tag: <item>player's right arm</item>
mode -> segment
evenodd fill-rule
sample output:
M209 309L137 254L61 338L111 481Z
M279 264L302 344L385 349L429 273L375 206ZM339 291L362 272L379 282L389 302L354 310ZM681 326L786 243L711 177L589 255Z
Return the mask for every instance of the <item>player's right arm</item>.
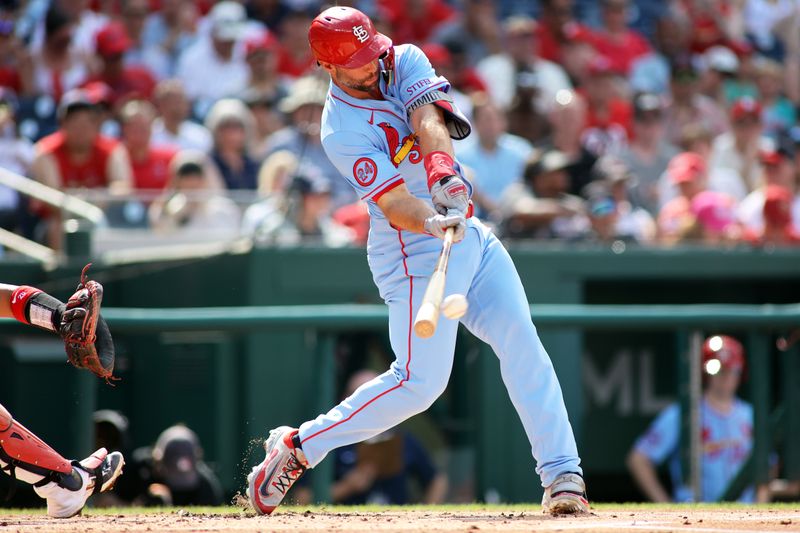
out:
M666 503L671 501L669 495L659 480L656 469L652 461L643 453L634 448L629 454L626 460L627 467L640 488L650 501L662 503Z
M677 404L673 404L660 413L645 433L636 443L626 459L626 463L633 477L640 488L652 502L671 502L670 496L659 480L656 467L675 451L678 444L680 424L680 411Z
M443 239L447 227L456 227L455 242L462 239L466 224L463 214L438 214L432 204L412 195L404 183L403 179L385 153L370 144L369 139L360 134L349 132L335 132L323 137L323 146L329 158L345 178L354 188L361 199L370 202L375 202L393 227L417 233L427 233Z

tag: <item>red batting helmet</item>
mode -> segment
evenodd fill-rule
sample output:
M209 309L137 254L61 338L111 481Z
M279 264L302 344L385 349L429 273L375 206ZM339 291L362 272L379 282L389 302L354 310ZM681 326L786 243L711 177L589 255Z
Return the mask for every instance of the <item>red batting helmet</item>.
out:
M309 31L309 42L314 55L318 62L330 63L345 68L358 68L376 59L392 46L392 42L390 38L376 31L372 22L365 14L358 10L350 7L337 6L329 8L321 13L312 21Z
M742 344L737 340L732 337L724 335L715 335L706 339L702 346L703 366L704 373L711 375L715 375L723 369L736 370L742 371L745 365L744 350Z

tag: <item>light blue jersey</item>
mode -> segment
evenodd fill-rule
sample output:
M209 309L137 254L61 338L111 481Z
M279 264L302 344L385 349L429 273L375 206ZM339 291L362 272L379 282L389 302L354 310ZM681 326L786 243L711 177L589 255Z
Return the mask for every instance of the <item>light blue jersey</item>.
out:
M326 154L369 207L371 226L367 250L372 275L389 309L389 337L396 359L385 373L362 386L339 405L300 426L299 435L306 458L313 468L334 448L368 439L427 409L444 390L451 375L458 321L441 318L434 335L424 340L413 334L413 322L443 243L433 236L392 228L377 203L379 197L403 182L413 196L430 202L422 151L411 135L409 109L418 98L430 103L430 91L448 91L449 81L435 74L423 52L413 45L395 46L394 74L388 83L381 77L382 100L355 99L332 83L322 117L321 137ZM503 380L529 438L543 486L549 486L561 472L581 473L576 445L555 372L531 320L528 301L512 260L497 238L475 217L468 219L464 239L452 247L444 294L465 294L470 308L459 321L479 338L490 344L499 358ZM498 445L502 447L503 435L498 435Z
M719 501L730 483L748 458L752 448L753 409L751 405L736 398L730 413L724 414L715 411L704 399L701 404L702 444L703 448L702 461L702 501L707 502ZM660 464L667 460L674 489L674 500L680 502L692 502L692 490L683 481L680 451L680 439L681 431L680 408L678 404L672 404L663 410L636 444L635 449L647 457L655 464ZM744 491L738 501L745 502L753 502L755 494L752 487Z

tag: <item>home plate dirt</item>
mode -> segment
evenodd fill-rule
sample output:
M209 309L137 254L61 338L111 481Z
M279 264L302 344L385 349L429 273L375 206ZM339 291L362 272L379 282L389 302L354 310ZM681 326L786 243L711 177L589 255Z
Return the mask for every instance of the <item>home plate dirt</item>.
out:
M351 512L338 512L334 509L319 511L283 511L269 517L258 517L248 513L197 513L190 511L166 511L137 514L100 514L89 509L81 516L65 520L52 520L41 514L4 514L0 508L0 531L96 532L101 533L148 531L157 532L208 532L361 531L420 531L450 531L623 532L735 532L800 531L800 503L797 508L763 509L756 507L740 509L694 509L690 507L665 511L644 510L638 511L623 507L618 511L606 507L589 515L562 517L543 516L538 510L524 511L473 510L465 511L412 510L404 511L393 508L387 511Z

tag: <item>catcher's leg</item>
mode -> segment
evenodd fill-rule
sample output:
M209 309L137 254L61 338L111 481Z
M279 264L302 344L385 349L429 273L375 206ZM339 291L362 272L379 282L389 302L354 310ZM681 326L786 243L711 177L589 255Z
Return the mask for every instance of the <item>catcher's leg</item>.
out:
M124 462L122 455L117 452L108 455L105 449L100 449L88 458L80 462L68 461L21 424L13 419L10 413L0 404L0 468L13 478L22 480L33 485L37 494L47 500L48 514L55 517L70 517L80 512L89 496L95 492L109 490L121 473Z

